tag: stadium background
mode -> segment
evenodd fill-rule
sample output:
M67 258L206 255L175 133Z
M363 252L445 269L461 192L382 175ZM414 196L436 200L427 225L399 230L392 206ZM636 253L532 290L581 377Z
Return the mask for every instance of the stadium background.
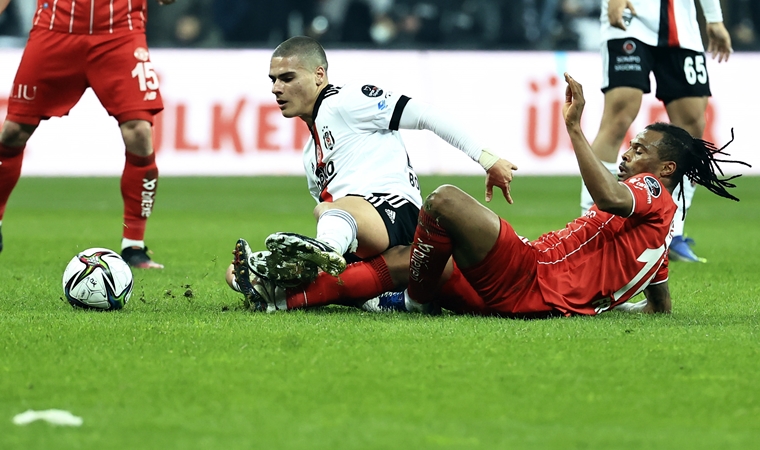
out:
M590 141L596 133L602 109L601 66L598 48L599 0L456 1L348 0L259 2L238 0L186 0L164 7L149 1L148 37L166 108L157 118L155 138L159 165L164 175L224 175L301 174L300 150L309 134L302 123L282 118L271 94L267 72L272 48L289 35L305 33L319 38L328 50L330 80L337 85L350 81L373 84L426 101L462 120L473 133L520 167L520 175L577 175L574 158L559 115L565 86L560 75L566 70L583 83L588 98L583 127ZM29 142L22 175L26 176L118 176L122 171L123 143L113 119L107 116L90 90L66 118L45 122ZM760 157L750 144L753 116L746 113L745 105L760 104L760 91L748 90L760 61L752 17L760 15L760 2L736 0L724 2L724 16L737 50L727 65L708 61L712 90L705 138L723 145L736 132L732 155L755 166L746 174L760 173ZM0 120L5 113L6 102L25 39L35 1L14 1L0 23L0 88ZM477 174L480 168L431 134L403 131L414 167L421 174ZM651 95L645 97L641 112L631 130L637 130L654 120L668 120L661 103ZM84 141L65 136L87 136Z

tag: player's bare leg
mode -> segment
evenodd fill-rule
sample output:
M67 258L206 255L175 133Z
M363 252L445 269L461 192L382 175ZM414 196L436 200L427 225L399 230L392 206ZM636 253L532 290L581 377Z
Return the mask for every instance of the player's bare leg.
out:
M20 176L24 150L26 143L37 127L36 125L21 124L10 120L6 120L0 132L0 253L3 249L2 222L6 206L11 193L17 183Z
M682 193L678 188L674 191L673 196L678 208L674 218L673 239L671 243L669 254L672 261L698 262L705 262L706 260L697 256L691 248L693 240L684 236L685 221L684 206L687 213L692 201L697 186L684 177ZM681 127L697 138L702 138L706 125L705 113L708 102L708 97L686 97L669 102L666 106L670 122ZM679 195L683 195L683 199L679 200Z
M124 203L124 226L122 244L122 257L132 266L138 268L162 268L164 266L155 262L149 257L149 251L144 242L145 227L148 218L152 212L158 180L158 174L152 142L152 127L150 121L137 119L125 121L119 124L126 149L126 158L124 171L121 180L121 190Z
M343 254L354 253L361 258L367 258L378 255L388 247L389 241L384 222L373 206L362 197L348 196L332 202L323 202L314 209L314 215L317 220L317 236L313 238L293 233L276 233L266 238L266 246L275 255L285 261L296 259L316 265L324 271L336 276L345 270L346 264Z
M592 144L593 152L613 174L617 174L618 161L621 146L628 130L639 112L643 96L643 92L639 89L627 87L618 87L605 92L604 107L599 130ZM581 208L583 214L592 206L593 201L584 184L581 193Z

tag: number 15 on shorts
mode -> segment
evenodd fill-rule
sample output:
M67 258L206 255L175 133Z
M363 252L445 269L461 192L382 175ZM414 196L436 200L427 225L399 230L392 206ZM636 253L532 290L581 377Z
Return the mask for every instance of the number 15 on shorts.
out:
M152 62L149 61L145 62L138 62L132 72L131 71L132 78L137 78L140 90L140 91L145 92L145 100L154 100L157 95L155 91L159 88L159 83L158 78L153 68Z

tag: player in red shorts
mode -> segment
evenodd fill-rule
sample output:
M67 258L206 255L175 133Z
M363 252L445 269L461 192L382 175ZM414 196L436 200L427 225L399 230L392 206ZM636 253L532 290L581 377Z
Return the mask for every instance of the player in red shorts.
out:
M714 172L719 169L714 155L721 152L711 144L692 137L682 128L660 122L649 126L631 141L630 147L623 155L617 178L610 173L594 154L580 127L580 119L585 102L580 84L565 74L568 85L563 113L582 177L595 203L584 216L569 223L564 229L548 233L533 241L520 237L507 222L454 186L442 186L428 196L421 211L411 253L408 292L409 300L424 305L435 301L459 312L515 317L557 315L594 315L616 308L631 311L666 313L672 309L668 284L667 251L672 235L672 226L676 209L671 193L686 177L722 197L739 200L726 191L734 177L719 179ZM437 289L444 267L452 255L457 268L441 294ZM643 290L646 300L620 306ZM452 288L461 290L461 295L451 298Z
M12 87L6 119L0 133L0 227L8 199L20 176L23 154L27 142L42 120L67 115L88 87L92 88L107 112L118 121L126 149L126 159L121 181L121 190L124 203L124 221L122 245L122 256L131 266L139 268L164 268L149 257L144 241L146 222L153 208L158 178L158 174L152 142L152 119L163 108L158 79L150 61L145 34L147 15L147 0L114 0L96 3L91 0L56 1L38 0L32 29ZM0 0L0 14L7 6L10 0ZM159 4L170 4L175 0L157 0ZM2 248L2 237L0 233L0 252Z

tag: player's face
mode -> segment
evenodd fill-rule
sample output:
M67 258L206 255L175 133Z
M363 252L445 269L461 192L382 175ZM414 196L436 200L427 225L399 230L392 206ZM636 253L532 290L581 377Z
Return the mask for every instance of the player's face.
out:
M284 117L290 118L301 117L309 123L320 88L326 81L325 71L321 66L311 70L306 67L298 56L289 57L272 57L270 64L269 78L272 82L272 91Z
M622 156L622 161L619 167L618 179L622 181L639 174L644 173L651 173L659 177L662 163L659 157L658 147L663 134L659 132L650 130L644 130L631 140L629 148Z

